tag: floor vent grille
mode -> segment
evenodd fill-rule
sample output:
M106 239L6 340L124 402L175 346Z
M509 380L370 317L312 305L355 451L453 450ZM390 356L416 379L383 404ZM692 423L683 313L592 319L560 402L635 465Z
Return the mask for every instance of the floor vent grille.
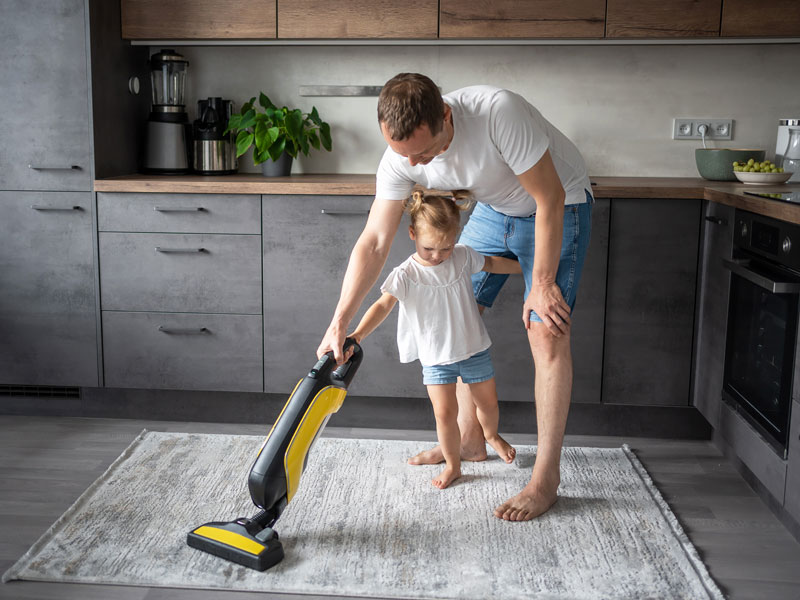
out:
M57 397L80 398L80 387L43 386L23 385L0 385L0 396L17 396L40 397Z

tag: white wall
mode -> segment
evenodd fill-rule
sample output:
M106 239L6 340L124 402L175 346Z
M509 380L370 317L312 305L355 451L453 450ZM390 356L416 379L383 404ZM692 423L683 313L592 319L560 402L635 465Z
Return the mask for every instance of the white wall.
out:
M502 86L520 93L577 144L586 159L592 175L642 176L697 176L693 155L700 142L671 140L672 117L734 118L734 140L716 143L716 147L764 148L770 158L774 152L778 118L800 117L800 44L781 45L547 46L218 46L177 48L190 62L186 94L193 119L197 99L217 95L242 103L262 90L277 104L309 110L314 105L333 130L334 152L314 152L296 162L292 173L373 173L385 147L376 122L376 97L300 97L300 85L380 85L400 71L416 71L428 75L445 91L477 83ZM240 172L256 171L248 154L240 164Z

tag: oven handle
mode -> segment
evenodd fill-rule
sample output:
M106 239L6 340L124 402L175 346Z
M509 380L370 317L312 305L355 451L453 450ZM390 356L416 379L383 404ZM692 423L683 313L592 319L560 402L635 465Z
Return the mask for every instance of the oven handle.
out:
M723 265L733 273L768 291L775 293L800 294L800 282L796 281L778 281L765 274L758 272L751 268L751 261L748 259L736 260L723 259Z

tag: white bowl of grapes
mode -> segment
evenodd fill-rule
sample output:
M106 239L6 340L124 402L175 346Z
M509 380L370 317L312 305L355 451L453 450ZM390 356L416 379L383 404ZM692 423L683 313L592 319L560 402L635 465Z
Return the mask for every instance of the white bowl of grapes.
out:
M767 160L760 162L750 159L746 162L733 162L733 173L738 180L746 184L757 185L771 185L784 183L790 179L793 173L786 171Z

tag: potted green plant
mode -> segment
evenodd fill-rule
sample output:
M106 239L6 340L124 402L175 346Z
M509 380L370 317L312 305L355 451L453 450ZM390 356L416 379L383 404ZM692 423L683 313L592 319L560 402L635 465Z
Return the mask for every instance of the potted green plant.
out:
M253 147L253 160L255 165L261 164L264 175L289 175L293 159L301 152L308 157L311 148L332 151L332 142L329 123L322 121L315 106L310 113L304 113L298 108L277 107L262 91L258 98L258 106L254 97L242 105L240 113L231 115L226 132L233 132L236 136L237 158Z

